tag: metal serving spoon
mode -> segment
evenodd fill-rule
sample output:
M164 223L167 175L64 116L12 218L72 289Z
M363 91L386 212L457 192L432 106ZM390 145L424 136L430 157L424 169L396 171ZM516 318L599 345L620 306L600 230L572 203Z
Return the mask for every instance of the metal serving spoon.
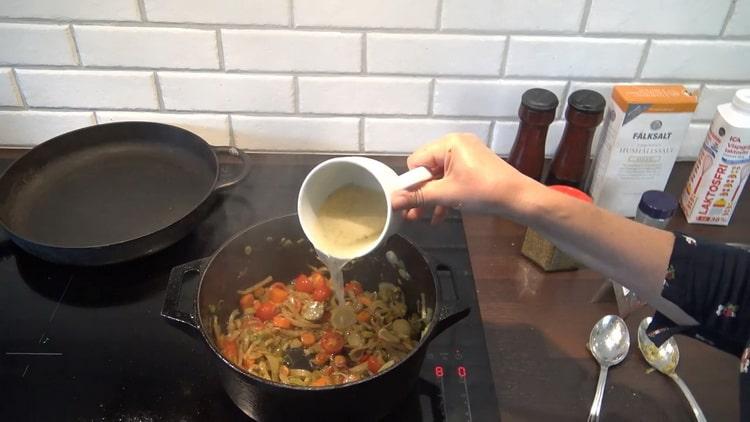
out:
M600 372L595 397L593 401L588 419L588 422L594 422L598 421L605 387L608 368L620 363L624 359L628 352L630 345L630 339L627 327L623 319L618 316L612 315L607 315L598 321L592 329L589 340L588 347L594 357L598 362L600 366Z
M646 330L652 320L651 316L642 320L638 328L638 345L646 361L654 368L660 372L670 377L680 388L688 401L697 421L701 422L705 422L706 419L696 400L687 386L681 378L676 374L676 370L679 360L679 350L674 338L670 338L658 348L646 335Z

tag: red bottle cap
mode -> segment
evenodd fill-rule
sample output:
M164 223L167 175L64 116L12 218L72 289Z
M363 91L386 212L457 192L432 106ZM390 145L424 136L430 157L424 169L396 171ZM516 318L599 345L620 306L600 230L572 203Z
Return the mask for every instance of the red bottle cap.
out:
M593 203L593 199L588 195L582 191L578 189L569 186L563 185L550 185L549 188L566 194L589 203Z

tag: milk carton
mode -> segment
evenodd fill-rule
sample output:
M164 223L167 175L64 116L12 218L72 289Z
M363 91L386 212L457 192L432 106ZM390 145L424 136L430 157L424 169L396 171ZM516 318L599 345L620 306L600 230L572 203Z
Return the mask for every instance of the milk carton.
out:
M741 89L735 95L732 102L718 106L717 111L701 150L683 191L680 202L688 223L728 225L741 193L750 173L750 89Z
M665 186L686 133L691 116L697 105L697 97L681 85L616 85L613 90L605 120L606 129L596 157L591 179L590 194L597 205L624 216L635 216L638 203L643 192L650 190L663 190Z

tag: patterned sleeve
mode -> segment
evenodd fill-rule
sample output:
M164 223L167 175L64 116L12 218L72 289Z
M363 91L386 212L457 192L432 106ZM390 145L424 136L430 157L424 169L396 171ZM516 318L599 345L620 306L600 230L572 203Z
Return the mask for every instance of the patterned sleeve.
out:
M750 252L722 244L710 243L677 233L673 250L661 295L675 304L698 321L700 325L693 327L677 326L658 312L648 330L650 335L658 345L674 334L679 333L685 334L740 357L744 354L750 337Z

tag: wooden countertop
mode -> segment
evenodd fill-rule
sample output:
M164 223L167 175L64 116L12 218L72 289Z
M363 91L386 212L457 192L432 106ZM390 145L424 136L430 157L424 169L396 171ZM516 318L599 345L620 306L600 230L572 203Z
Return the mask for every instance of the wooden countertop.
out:
M595 391L598 375L598 365L585 347L591 328L602 315L618 313L614 300L601 303L590 303L604 279L599 274L586 269L571 272L545 273L519 253L525 228L500 218L465 214L464 221L501 414L502 421L582 421L587 417ZM675 383L658 372L646 373L648 366L637 348L635 329L641 318L651 313L644 309L626 319L631 332L631 349L624 362L609 371L601 418L607 421L680 421L693 420L690 408ZM681 356L678 373L690 387L709 421L739 421L738 358L684 336L677 336ZM729 227L688 225L679 211L668 228L717 241L747 243L750 239L750 195L746 191ZM679 194L693 163L677 163L666 191Z

